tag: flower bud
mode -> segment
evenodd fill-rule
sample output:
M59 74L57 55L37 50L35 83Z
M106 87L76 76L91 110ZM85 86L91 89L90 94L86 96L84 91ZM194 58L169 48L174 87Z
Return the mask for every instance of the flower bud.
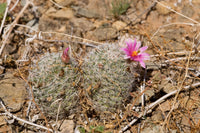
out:
M61 57L62 62L66 64L68 64L70 62L70 58L68 54L69 48L66 48L63 52L62 56Z

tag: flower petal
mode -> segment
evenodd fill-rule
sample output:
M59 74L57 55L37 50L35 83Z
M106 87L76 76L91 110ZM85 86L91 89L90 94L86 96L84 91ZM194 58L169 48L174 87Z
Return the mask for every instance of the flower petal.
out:
M150 55L147 53L141 53L140 56L141 59L144 60L150 60Z
M145 46L140 48L140 52L143 53L148 47L149 46Z
M145 68L145 63L142 61L140 61L140 65L144 68Z
M137 51L136 48L137 44L137 40L135 38L133 45L132 43L132 47L131 51L134 52L132 51Z
M126 41L127 47L128 50L129 48L129 52L132 53L132 51L136 50L135 49L136 44L137 44L136 40L135 39L134 43L132 39L128 39L128 41Z
M130 59L130 56L126 56L128 55L124 56L124 59Z
M120 49L123 51L124 51L124 52L127 56L131 56L131 53L129 49L125 48L122 48L124 49Z
M141 45L141 42L139 42L136 44L135 51L138 51Z

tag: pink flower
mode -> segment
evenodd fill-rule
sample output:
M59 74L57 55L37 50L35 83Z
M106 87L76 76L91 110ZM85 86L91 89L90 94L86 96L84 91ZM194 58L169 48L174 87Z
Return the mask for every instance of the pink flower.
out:
M61 58L63 62L67 64L68 62L69 64L70 58L68 54L69 48L66 48L63 52L63 53Z
M128 59L135 61L141 62L140 63L140 64L144 69L145 67L145 65L144 60L148 60L150 59L150 55L146 53L143 52L149 47L147 46L145 46L140 48L141 44L139 41L137 44L136 38L134 42L130 39L127 41L126 42L127 46L126 48L122 48L123 51L125 52L126 56L125 58Z

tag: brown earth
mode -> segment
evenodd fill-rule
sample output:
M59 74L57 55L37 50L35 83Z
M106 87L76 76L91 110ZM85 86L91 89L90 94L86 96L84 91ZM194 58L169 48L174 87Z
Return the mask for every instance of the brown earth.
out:
M147 67L145 95L146 95L146 105L152 103L161 97L173 91L181 88L180 92L166 99L154 108L151 113L141 118L124 132L128 133L141 131L143 133L150 132L155 133L162 132L199 132L200 128L200 93L199 89L200 75L200 45L199 28L200 16L200 4L199 0L185 1L167 0L159 2L155 2L151 0L130 0L130 6L126 12L119 16L114 17L112 13L112 0L58 0L50 1L42 0L40 1L34 1L23 13L18 22L18 23L9 35L7 42L0 59L0 96L9 111L17 117L45 126L48 120L49 127L56 131L67 132L74 132L80 127L84 130L94 132L101 126L105 128L103 132L118 132L142 112L140 94L140 86L142 85L144 74L144 69L138 77L138 84L136 90L131 95L133 100L129 104L124 106L128 109L121 114L116 111L112 117L104 114L97 114L90 109L86 104L82 106L80 112L63 118L56 123L55 119L45 118L42 113L33 100L29 85L27 81L28 73L31 69L29 66L33 60L38 58L46 52L62 52L63 49L70 45L77 54L83 51L82 55L94 48L90 46L100 45L103 43L119 43L130 37L132 39L136 38L141 41L143 45L148 46L148 53L151 54L151 60L146 63ZM5 110L0 105L0 132L34 132L45 131L34 126L24 125L20 120L11 121L12 119L3 115ZM14 21L25 4L22 0L12 11L8 13L4 26L4 30L1 34L1 48L6 34L6 26ZM14 0L12 0L11 7L15 4ZM135 109L127 108L131 106ZM199 84L196 86L191 86L195 84ZM190 85L189 89L185 88ZM93 130L90 126L94 126ZM0 22L3 22L1 18Z

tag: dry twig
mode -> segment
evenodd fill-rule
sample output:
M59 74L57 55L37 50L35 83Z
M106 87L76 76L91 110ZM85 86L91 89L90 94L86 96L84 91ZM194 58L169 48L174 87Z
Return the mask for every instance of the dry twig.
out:
M146 106L145 109L145 113L146 111L145 115L142 113L141 113L136 117L138 118L133 119L130 123L121 130L120 129L120 133L124 132L125 131L131 126L139 119L147 114L151 113L153 108L155 107L162 102L167 98L176 94L181 90L179 89L177 90L175 90L165 95L153 103L150 103L152 104ZM186 91L187 90L191 88L194 88L200 86L200 82L198 83L197 83L183 87Z
M6 108L1 98L0 99L0 103L3 108L5 112L4 114L3 112L4 115L10 118L12 118L16 120L20 121L29 125L31 125L39 128L42 129L52 132L53 132L53 130L43 126L35 124L35 123L30 122L23 119L19 118L16 116L10 113Z
M19 19L22 15L23 13L29 5L30 3L30 1L28 0L26 0L26 4L25 5L20 12L16 18L12 23L12 25L11 23L9 29L7 33L5 33L5 37L2 44L0 51L0 55L1 57L4 48L7 43L7 41L9 37L9 36L11 33L13 29L17 23Z

